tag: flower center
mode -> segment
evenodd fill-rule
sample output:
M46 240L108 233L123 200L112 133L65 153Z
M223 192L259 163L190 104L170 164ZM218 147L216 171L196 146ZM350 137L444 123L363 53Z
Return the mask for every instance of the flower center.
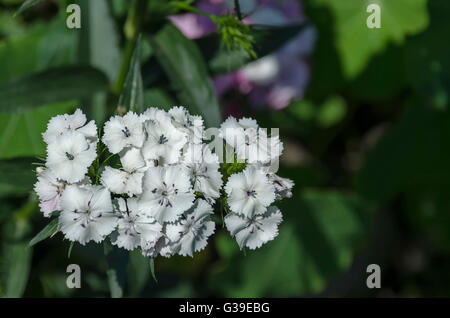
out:
M126 137L130 137L130 135L131 135L129 130L128 127L124 127L126 128L122 129L122 131L125 136Z
M159 138L158 142L159 144L163 144L167 142L168 141L167 137L166 137L163 135L162 134Z
M256 195L256 191L254 190L250 190L248 191L247 192L247 196L250 197L254 197L255 199Z
M74 156L71 154L67 152L65 152L66 157L70 160L74 160Z

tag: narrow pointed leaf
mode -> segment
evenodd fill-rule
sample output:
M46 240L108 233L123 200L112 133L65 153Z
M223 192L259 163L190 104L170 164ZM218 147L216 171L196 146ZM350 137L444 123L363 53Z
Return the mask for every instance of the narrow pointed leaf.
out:
M42 241L54 235L58 230L58 220L59 219L55 218L46 226L29 242L29 247L33 246Z
M69 246L67 258L70 259L72 251L74 244L73 240L71 243L70 241L70 246Z
M144 94L140 60L141 56L141 38L139 37L137 41L136 45L131 61L127 75L122 93L119 99L119 107L129 110L139 112L143 112L144 108Z
M46 0L27 0L23 2L23 3L19 8L14 14L14 17L22 13L28 9Z
M158 282L156 276L155 271L154 260L152 257L150 260L150 265L151 273L152 277L156 283Z

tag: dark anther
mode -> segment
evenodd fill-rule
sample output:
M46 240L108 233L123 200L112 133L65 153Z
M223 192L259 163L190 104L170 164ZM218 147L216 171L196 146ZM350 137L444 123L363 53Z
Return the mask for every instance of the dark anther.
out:
M130 135L131 135L129 130L128 127L125 127L122 131L126 137L130 137Z
M163 144L167 142L168 141L167 137L166 137L163 135L162 134L159 138L159 144Z
M71 154L67 152L65 152L66 157L70 160L74 160L74 156Z
M247 196L248 196L251 197L249 196L255 197L256 195L256 191L254 190L250 190L252 191L247 191Z

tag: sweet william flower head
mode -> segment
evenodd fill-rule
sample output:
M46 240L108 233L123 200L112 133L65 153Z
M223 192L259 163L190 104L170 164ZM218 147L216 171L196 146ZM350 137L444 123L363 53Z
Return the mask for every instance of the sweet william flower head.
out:
M136 198L126 199L120 198L117 200L116 209L119 214L118 229L118 233L112 243L127 250L132 250L143 245L147 247L151 245L155 245L161 234L162 226L152 217L145 213L139 212L138 201Z
M231 213L225 217L225 225L232 236L236 238L238 244L241 249L247 247L251 249L255 249L272 240L278 235L278 226L282 221L282 215L278 208L274 206L270 206L264 214L260 215L255 215L252 217L246 217Z
M47 126L47 129L43 134L44 141L48 144L54 142L57 137L68 131L76 131L84 135L86 139L90 142L95 142L97 139L97 128L95 123L93 120L87 123L87 119L85 115L79 108L74 113L70 115L68 114L58 115L50 119L50 120Z
M59 217L60 229L63 233L65 237L71 241L76 241L83 245L90 241L100 242L116 228L118 219L113 210L110 193L106 188L99 186L82 187L75 185L68 185L61 198L61 205L62 211Z
M183 256L193 256L193 253L203 250L207 244L207 239L214 233L215 227L215 223L210 220L210 216L213 212L211 205L206 202L205 200L199 199L190 210L184 213L180 221L174 224L167 224L166 229L166 234L171 242L171 247L172 251Z
M87 172L88 168L96 158L96 143L89 143L84 136L84 135L76 131L68 131L56 137L55 141L51 143L47 146L47 157L46 166L51 169L55 176L60 179L71 183L78 182L82 180Z
M123 148L133 146L138 148L142 147L145 137L142 120L139 115L133 112L129 112L122 117L120 116L115 116L105 123L104 130L104 135L102 139L103 143L107 146L110 152L114 154L119 153Z
M195 197L188 177L181 167L177 166L170 166L166 167L152 167L147 170L144 177L144 191L140 198L140 209L155 217L159 223L170 222L176 221L182 213L189 209L192 205Z
M248 166L245 170L239 173L234 174L230 176L226 185L225 188L228 198L228 204L232 212L242 215L246 217L251 217L256 214L261 214L265 213L266 209L275 199L275 190L273 185L269 181L265 173L254 166Z

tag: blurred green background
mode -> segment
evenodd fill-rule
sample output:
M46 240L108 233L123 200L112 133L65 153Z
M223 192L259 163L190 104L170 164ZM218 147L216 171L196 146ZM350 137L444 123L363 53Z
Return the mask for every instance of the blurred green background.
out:
M448 107L450 88L450 42L446 40L450 25L450 2L446 0L240 0L241 14L251 37L228 43L207 17L199 17L166 0L133 0L28 1L30 7L15 16L23 0L0 0L0 295L11 297L109 297L118 282L125 296L160 297L195 297L204 296L247 297L325 296L352 297L450 297L450 111ZM102 245L89 244L85 247L75 244L68 259L69 243L58 234L32 247L27 242L49 222L39 211L32 189L35 179L33 162L46 154L41 135L50 117L81 107L99 125L116 112L117 106L127 107L127 97L118 98L131 79L143 84L141 98L145 106L186 105L192 113L204 115L208 126L215 126L228 115L255 117L262 127L278 127L285 146L279 175L295 180L294 196L278 204L284 216L279 236L258 250L243 254L225 229L219 227L206 249L193 258L173 257L154 261L158 284L151 277L149 262L137 253L114 252L105 258ZM234 14L233 1L219 0L188 1L189 4L218 16ZM82 271L82 289L66 289L66 266L71 263L80 264ZM66 28L66 6L77 2L81 6L82 29ZM366 266L379 263L382 271L382 289L366 288ZM367 5L375 2L381 6L381 29L366 28ZM141 58L131 58L140 33ZM246 45L252 46L257 58L249 58ZM116 278L106 274L112 263L116 271Z

